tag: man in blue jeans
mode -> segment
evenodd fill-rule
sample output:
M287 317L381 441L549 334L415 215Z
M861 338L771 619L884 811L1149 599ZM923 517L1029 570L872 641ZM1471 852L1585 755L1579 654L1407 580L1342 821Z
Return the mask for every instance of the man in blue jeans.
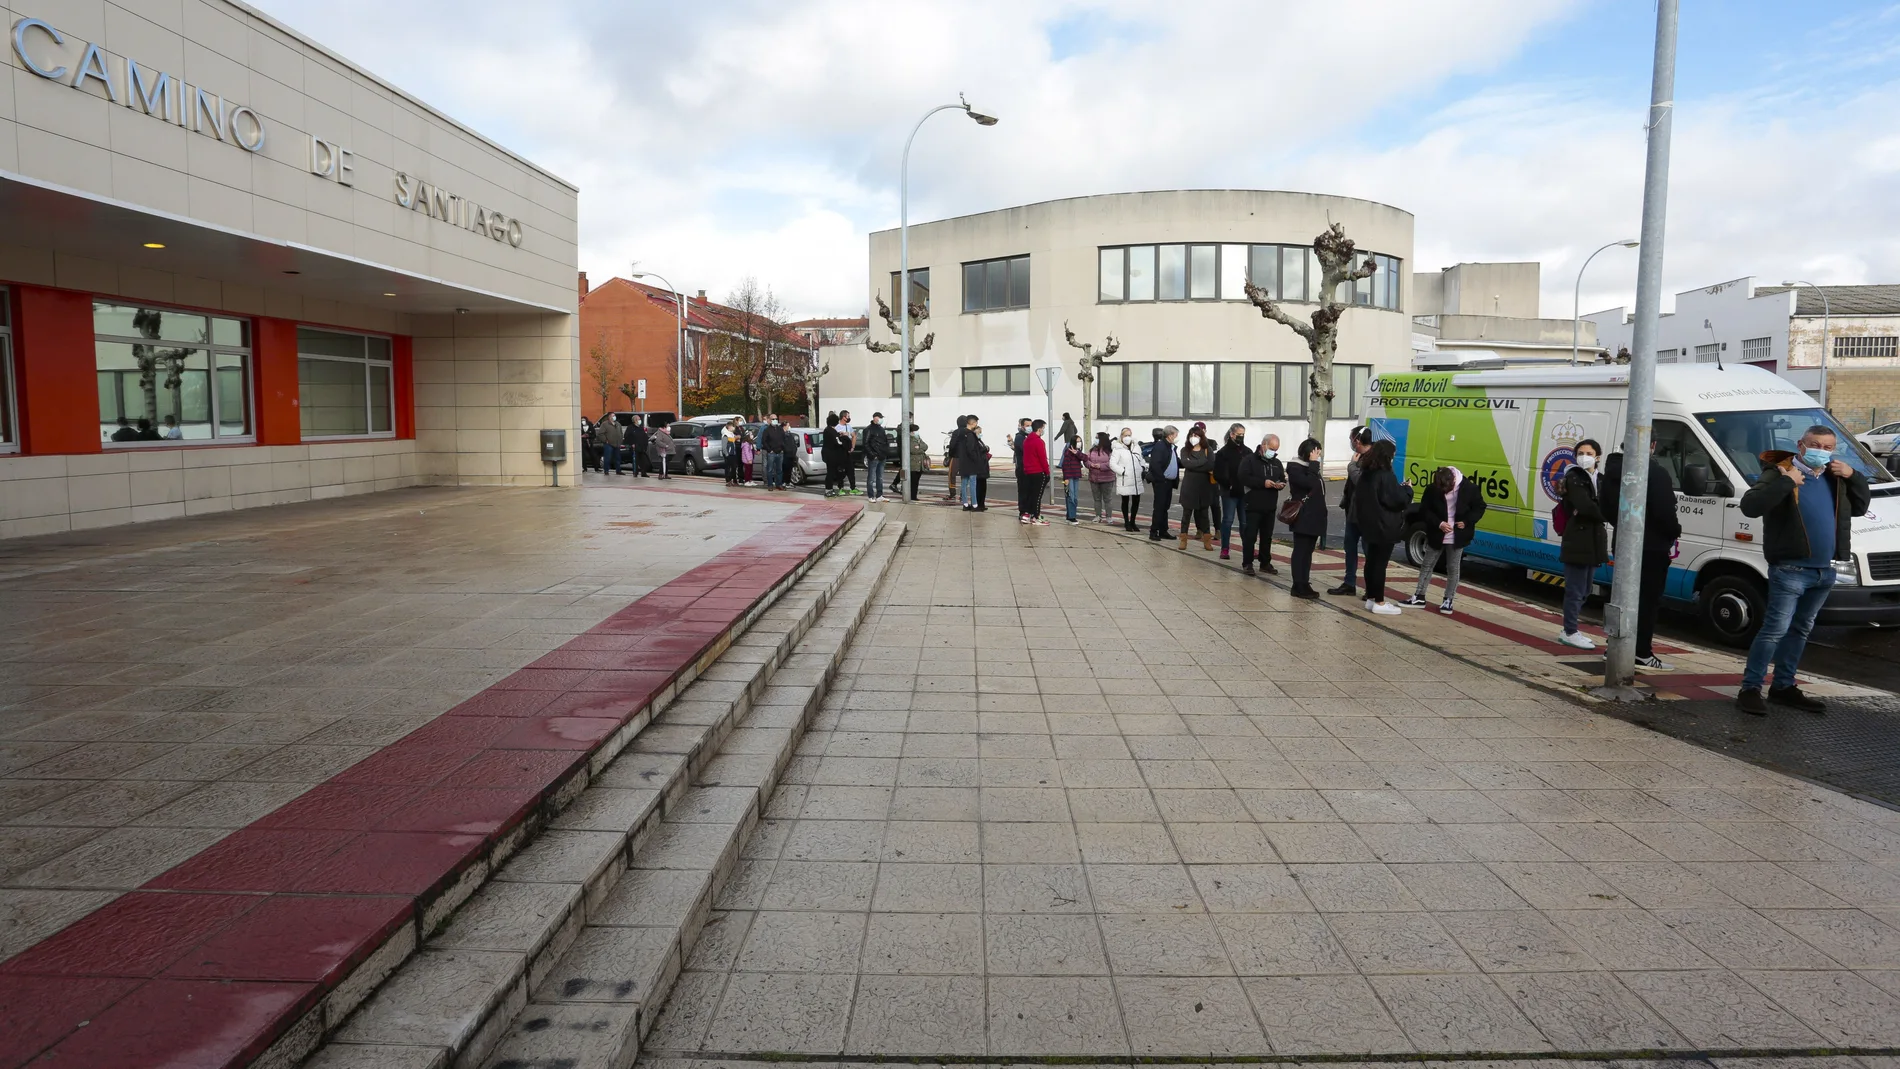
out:
M1825 703L1800 692L1795 675L1816 617L1836 581L1836 560L1851 561L1851 520L1868 510L1871 495L1865 479L1853 466L1835 456L1838 441L1832 428L1815 424L1800 438L1795 452L1772 450L1762 453L1763 474L1740 501L1743 515L1762 519L1762 547L1770 569L1768 597L1763 623L1750 649L1736 704L1740 712L1765 717L1769 701L1818 715L1825 712ZM1775 673L1765 701L1762 692L1771 663Z
M1358 553L1360 544L1360 533L1353 519L1353 496L1360 474L1359 459L1371 445L1370 429L1363 427L1354 427L1349 434L1350 453L1340 507L1346 516L1343 538L1345 565L1342 583L1326 592L1332 596L1356 597Z

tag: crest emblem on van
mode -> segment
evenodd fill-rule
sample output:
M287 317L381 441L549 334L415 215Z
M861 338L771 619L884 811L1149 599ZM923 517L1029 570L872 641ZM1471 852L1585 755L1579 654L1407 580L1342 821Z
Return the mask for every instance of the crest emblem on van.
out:
M1554 503L1561 500L1563 480L1566 472L1574 463L1576 445L1586 436L1586 430L1582 425L1566 418L1553 426L1550 432L1550 439L1555 445L1542 459L1539 465L1539 483L1546 497Z

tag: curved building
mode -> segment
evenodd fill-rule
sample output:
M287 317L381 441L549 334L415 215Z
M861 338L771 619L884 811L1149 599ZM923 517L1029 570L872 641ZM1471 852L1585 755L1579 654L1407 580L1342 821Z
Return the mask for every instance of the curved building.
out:
M913 300L927 303L931 314L917 332L936 335L915 379L917 419L934 452L957 414L977 413L995 450L1018 417L1068 413L1083 423L1081 352L1065 342L1064 327L1099 347L1111 335L1121 344L1095 382L1094 429L1132 427L1143 440L1152 426L1245 423L1252 442L1269 429L1282 435L1287 455L1305 435L1308 353L1303 338L1260 315L1241 290L1248 277L1268 286L1302 317L1317 308L1318 265L1310 243L1330 222L1340 222L1362 253L1378 258L1379 270L1358 284L1341 326L1330 452L1342 456L1345 432L1362 410L1364 387L1372 373L1409 368L1411 336L1409 277L1414 217L1389 205L1352 198L1282 191L1186 190L1100 195L1051 201L910 226ZM899 357L859 348L850 360L834 358L820 390L823 408L896 417ZM900 250L896 229L871 234L867 307L894 294ZM1051 407L1037 372L1060 369ZM872 317L871 340L894 342L883 321Z

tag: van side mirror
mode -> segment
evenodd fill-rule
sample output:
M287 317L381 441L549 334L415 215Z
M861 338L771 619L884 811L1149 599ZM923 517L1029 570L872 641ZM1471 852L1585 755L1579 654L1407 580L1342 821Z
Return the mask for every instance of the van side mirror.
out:
M1687 495L1695 497L1709 496L1712 491L1710 474L1707 466L1694 464L1683 467L1683 490Z

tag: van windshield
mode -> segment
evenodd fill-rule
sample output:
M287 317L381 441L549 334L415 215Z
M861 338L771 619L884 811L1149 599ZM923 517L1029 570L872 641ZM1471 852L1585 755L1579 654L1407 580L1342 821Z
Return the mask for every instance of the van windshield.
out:
M1890 481L1894 478L1853 436L1847 433L1829 413L1819 407L1720 413L1701 413L1699 417L1706 431L1748 483L1757 482L1762 465L1758 454L1771 450L1798 451L1797 442L1812 425L1833 428L1837 440L1836 455L1860 472L1871 483Z

